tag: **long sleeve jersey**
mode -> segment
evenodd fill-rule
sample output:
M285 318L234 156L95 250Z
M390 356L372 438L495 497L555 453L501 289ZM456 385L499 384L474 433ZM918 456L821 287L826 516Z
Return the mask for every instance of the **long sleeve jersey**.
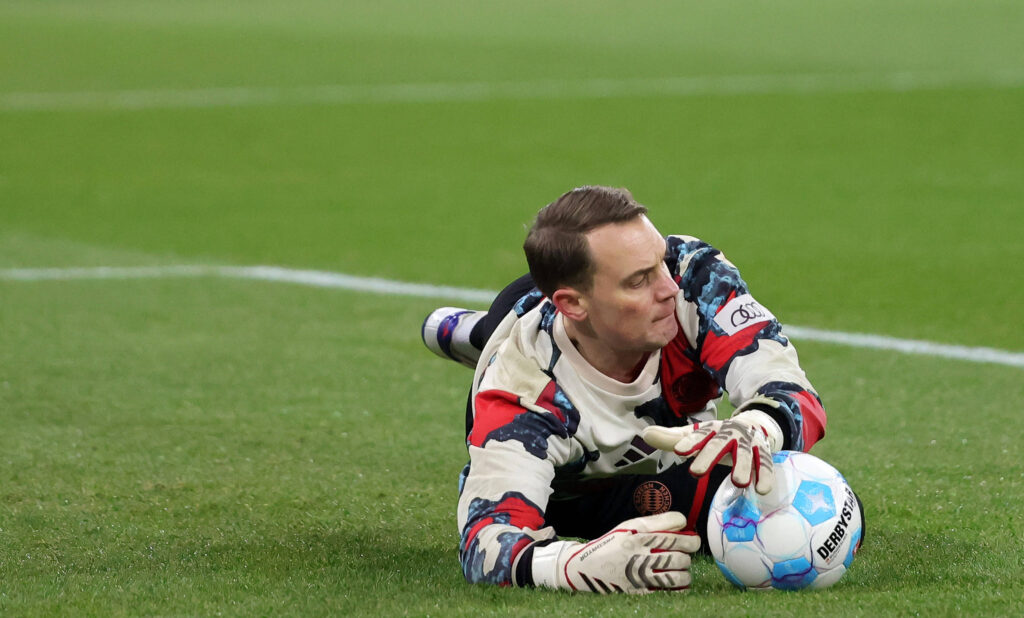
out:
M676 338L658 352L651 354L633 383L621 383L600 373L585 361L567 337L562 316L536 289L519 300L488 340L476 370L472 394L473 424L467 440L470 461L462 475L457 516L461 534L460 557L466 580L504 585L531 585L531 581L517 581L512 568L517 556L531 544L556 538L553 528L545 526L544 513L550 499L566 499L577 484L613 476L658 474L682 462L676 454L650 448L639 435L649 425L676 426L717 418L716 403L725 391L737 412L754 408L769 414L783 430L783 449L807 450L823 436L827 415L799 364L795 348L783 335L775 316L751 296L736 267L715 248L691 236L668 236L666 263L681 292L676 298L676 315L680 328Z

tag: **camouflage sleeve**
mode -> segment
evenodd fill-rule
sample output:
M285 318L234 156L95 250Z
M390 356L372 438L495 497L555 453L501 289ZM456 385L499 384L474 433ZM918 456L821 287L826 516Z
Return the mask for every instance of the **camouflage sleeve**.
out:
M544 511L550 494L556 466L567 454L566 438L570 435L563 415L535 404L524 404L517 395L497 390L479 392L475 399L476 417L468 442L470 461L463 473L458 510L458 524L461 532L460 558L465 579L472 583L484 582L500 585L533 585L528 559L517 574L512 570L518 556L534 544L555 538L554 530L544 525Z
M678 314L694 358L729 395L730 402L739 410L760 409L774 418L783 430L785 449L806 451L825 434L826 414L822 403L800 366L795 348L781 332L781 325L772 313L751 295L737 268L715 248L693 237L673 236L669 238L669 263L681 289Z

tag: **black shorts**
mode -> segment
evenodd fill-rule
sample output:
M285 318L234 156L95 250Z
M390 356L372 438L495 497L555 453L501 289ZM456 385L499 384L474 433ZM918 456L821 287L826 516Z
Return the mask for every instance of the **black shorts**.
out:
M559 499L559 488L556 480L556 492L549 501L545 513L546 524L553 526L559 537L597 538L628 519L661 513L671 510L683 513L687 518L687 529L697 532L702 540L702 548L707 548L706 528L710 505L716 490L732 470L726 466L715 466L707 476L695 477L689 473L689 466L684 463L657 475L626 475L584 482L579 485L591 485L591 491L579 491L577 487L570 487L570 497Z

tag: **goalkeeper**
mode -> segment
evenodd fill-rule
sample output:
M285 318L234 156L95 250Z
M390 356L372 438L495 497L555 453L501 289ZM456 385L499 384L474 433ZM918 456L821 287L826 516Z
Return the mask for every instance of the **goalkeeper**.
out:
M807 450L824 435L826 414L773 314L752 297L736 268L717 250L692 236L662 236L647 218L647 210L624 189L590 186L570 191L540 211L523 244L530 272L503 290L486 313L452 308L436 309L423 324L423 341L436 353L476 368L467 413L468 462L461 476L457 519L461 533L460 558L467 581L517 586L540 586L584 591L641 593L659 589L682 590L690 588L690 555L700 547L711 499L724 477L767 494L773 484L771 453L780 449ZM719 421L715 404L727 392L736 413Z

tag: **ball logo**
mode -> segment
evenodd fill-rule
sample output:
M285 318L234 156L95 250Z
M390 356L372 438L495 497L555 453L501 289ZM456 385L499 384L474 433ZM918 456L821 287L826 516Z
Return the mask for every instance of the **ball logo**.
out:
M672 505L672 496L670 490L663 483L656 481L647 481L638 486L634 492L633 501L637 512L642 516L658 514L669 511Z
M825 562L830 562L833 558L833 552L841 545L842 541L847 535L847 531L853 521L856 510L856 498L851 489L847 487L845 499L841 514L832 531L815 551Z
M744 294L734 298L723 306L715 316L714 321L727 335L732 335L749 326L756 324L774 320L775 316L749 294Z

